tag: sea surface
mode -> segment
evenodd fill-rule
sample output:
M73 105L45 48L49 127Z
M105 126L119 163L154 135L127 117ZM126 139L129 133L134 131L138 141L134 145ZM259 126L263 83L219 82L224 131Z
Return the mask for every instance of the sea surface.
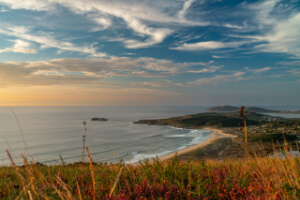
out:
M60 155L65 163L70 163L77 162L82 160L82 152L84 128L83 121L87 122L86 144L95 162L117 163L121 160L127 163L135 163L144 159L163 156L203 142L210 138L211 132L207 130L196 130L176 128L168 126L154 126L138 124L132 122L142 119L155 119L171 117L204 112L207 106L51 106L45 107L0 107L0 165L9 165L9 159L4 150L8 149L17 164L22 164L22 160L19 153L23 153L29 160L33 158L36 162L40 162L46 164L61 164ZM280 107L266 107L264 108L279 109L300 110L300 107ZM94 117L103 117L109 119L107 122L91 121L89 120ZM292 117L300 117L300 115L292 115ZM86 155L84 160L87 161Z

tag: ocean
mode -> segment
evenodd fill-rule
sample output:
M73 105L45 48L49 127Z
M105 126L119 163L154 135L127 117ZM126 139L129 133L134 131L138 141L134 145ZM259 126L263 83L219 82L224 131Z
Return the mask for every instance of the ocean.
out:
M61 164L60 155L65 163L70 163L77 162L82 160L82 152L84 128L83 121L87 122L86 146L88 146L90 153L93 157L93 162L110 163L118 163L122 160L126 163L135 163L147 158L160 157L203 142L210 138L211 132L207 130L196 130L177 128L166 126L154 126L132 123L140 119L155 119L171 117L204 112L206 106L53 106L31 107L0 107L0 165L10 165L9 159L4 150L8 149L12 155L15 162L20 165L23 163L19 153L23 153L29 160L32 158L37 162L52 165ZM107 118L107 122L89 121L92 117ZM287 109L282 107L265 107L275 109ZM299 107L289 107L288 109L293 110L300 109ZM24 139L23 141L21 132L23 132ZM85 161L89 160L85 155ZM300 115L293 116L291 117L300 117Z

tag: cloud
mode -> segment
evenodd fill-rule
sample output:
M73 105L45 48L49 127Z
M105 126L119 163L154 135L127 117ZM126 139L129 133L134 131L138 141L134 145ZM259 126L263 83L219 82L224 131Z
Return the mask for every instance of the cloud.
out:
M46 0L28 0L24 1L20 0L1 0L0 2L3 3L8 6L12 9L26 9L30 10L43 11L48 10L52 8L51 3Z
M126 39L124 42L125 47L133 49L148 47L162 42L164 39L177 30L183 27L190 26L206 26L210 23L201 21L201 19L190 21L184 17L194 0L180 1L167 0L163 1L156 0L150 1L145 1L129 0L125 1L121 0L116 0L112 1L102 0L94 1L96 0L63 0L28 0L24 1L16 0L0 0L0 4L8 6L12 9L25 9L39 11L51 11L56 6L62 6L77 14L83 15L100 25L100 28L98 27L93 28L92 31L97 31L105 29L113 25L113 23L118 23L118 25L123 25L118 19L123 20L128 28L130 28L139 39Z
M296 61L280 62L277 64L288 66L295 66L300 67L300 60L296 60Z
M235 72L235 73L227 75L219 75L212 77L206 78L202 78L195 81L189 82L186 84L181 86L194 86L211 85L216 85L221 83L232 82L239 81L244 79L246 79L242 76L245 75L245 72Z
M110 20L108 17L95 17L94 20L96 23L100 25L100 27L95 27L90 31L94 32L103 30L109 28L112 24L111 18Z
M175 84L170 81L166 81L162 82L158 81L145 81L143 82L134 82L131 84L132 86L141 87L148 87L146 86L151 87L161 88L164 87L171 87L175 85Z
M186 1L185 1L183 5L182 10L181 9L178 13L178 16L180 19L184 19L186 14L188 10L194 1L195 3L195 0L188 0Z
M135 32L142 35L142 36L146 35L150 37L145 42L141 42L136 40L125 40L124 42L126 47L132 49L139 48L143 48L151 46L155 44L160 43L166 38L166 36L172 33L172 30L164 28L159 28L161 29L148 27L140 22L139 20L132 18L134 19L126 19L127 21L128 26L132 28Z
M129 55L127 56L138 55L135 53L127 52L123 52L123 55Z
M254 14L254 22L256 25L258 34L253 35L239 35L235 37L242 38L251 38L260 43L254 46L256 51L265 52L280 53L284 53L292 55L296 58L300 58L300 42L299 38L300 30L300 13L297 7L297 3L290 1L286 2L281 0L264 0L264 1L248 5L246 7L250 12Z
M293 76L295 76L300 77L300 69L296 68L298 69L290 69L286 71L289 73Z
M227 23L216 22L211 24L215 26L224 27L232 29L230 34L226 34L226 29L221 36L228 42L220 41L203 41L195 43L184 43L170 49L186 51L199 51L232 48L239 48L240 51L244 47L248 47L248 49L243 49L248 53L266 52L273 53L283 53L292 55L292 58L300 58L300 42L299 38L300 30L300 13L298 7L297 1L290 0L286 1L280 0L265 0L252 3L248 3L244 2L237 7L239 10L248 15L242 26L226 22ZM239 12L235 10L232 12ZM216 14L220 14L221 13L216 12ZM241 19L243 19L240 12Z
M205 41L207 42L189 43L185 43L177 47L170 48L175 50L192 51L199 51L210 50L228 48L235 48L240 46L248 42L248 41L230 42L223 42L209 41Z
M26 44L25 40L33 42L40 44L42 48L57 48L61 50L68 51L72 51L82 53L89 54L96 57L104 57L108 55L106 54L101 52L97 52L96 48L94 48L94 44L86 45L82 46L82 47L74 45L73 43L67 41L63 41L57 40L50 35L45 33L38 35L32 34L28 28L21 26L7 26L9 27L4 27L0 28L0 34L2 34L15 37L17 38L21 38L22 40L14 40L17 41L24 41L21 43ZM18 44L18 45L22 45L22 44Z
M240 26L233 24L225 23L227 24L223 24L224 27L229 28L237 29L241 29L246 28L244 26Z
M47 61L25 62L18 62L0 63L0 88L43 86L65 85L69 86L101 88L106 87L123 87L127 88L131 87L154 88L183 87L196 87L206 85L216 85L250 79L259 78L260 73L269 70L269 67L258 69L253 69L245 68L245 71L219 71L223 66L217 66L212 62L189 62L177 63L169 60L144 57L139 58L121 57L113 57L111 58L94 58L86 59L82 58L66 59L59 59ZM177 77L190 75L194 74L188 82L183 81ZM293 73L298 76L299 70L292 71L288 70L287 73ZM122 77L122 81L119 82L119 77ZM203 78L194 78L199 76Z
M259 73L271 70L271 67L263 67L265 68L256 69L252 69L246 68L247 71L255 73Z
M212 55L213 58L219 59L224 58L228 58L230 56L224 56Z
M0 12L8 12L10 10L5 9L7 8L1 7Z
M290 17L289 19L282 21L275 22L273 26L273 30L271 32L264 36L257 39L260 39L267 42L266 44L257 45L256 48L264 52L272 52L285 53L293 55L298 58L300 58L300 43L299 39L300 27L300 13Z
M10 40L10 41L15 43L13 47L10 48L0 49L0 53L8 52L21 53L37 53L36 49L30 49L31 44L28 42L21 40Z
M199 73L199 71L192 72L190 69L203 69L203 73L212 73L219 69L217 66L211 66L212 62L205 63L203 62L190 62L178 63L168 60L143 57L139 58L121 57L113 57L111 58L97 58L85 59L81 58L67 59L59 59L47 61L25 62L0 63L0 77L1 87L19 86L40 85L82 84L84 85L88 84L95 85L99 84L102 80L111 78L112 77L139 77L155 79L188 73ZM134 81L133 79L128 82Z
M221 68L221 66L210 66L209 68L205 68L198 70L190 70L186 72L193 73L211 73L215 72Z
M45 70L41 68L36 68L28 67L28 63L0 63L0 73L1 71L0 80L1 84L0 87L23 86L47 85L73 84L84 84L93 82L99 79L94 77L78 75L74 74L68 74L67 71L60 71L56 69L51 69Z

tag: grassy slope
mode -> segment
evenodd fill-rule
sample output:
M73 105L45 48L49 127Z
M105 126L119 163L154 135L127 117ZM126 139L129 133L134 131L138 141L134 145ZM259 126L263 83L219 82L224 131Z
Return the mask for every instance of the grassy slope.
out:
M4 167L0 168L0 195L1 199L15 199L19 196L25 199L30 199L29 192L33 199L80 199L80 194L83 199L92 199L95 194L95 199L190 199L282 199L300 199L300 164L299 159L293 158L289 158L285 160L255 157L248 160L231 160L223 162L212 161L192 162L182 162L175 158L171 161L167 162L160 162L156 161L152 163L146 162L136 166L124 166L120 178L111 197L109 195L122 165L93 165L96 191L93 190L91 170L88 165L82 165L54 166L50 167L44 166L31 166L26 170L24 167L19 169L21 176L24 177L24 183L22 184L20 177L15 173L15 169L8 167ZM23 184L26 188L26 196L23 192ZM79 186L78 190L77 181Z

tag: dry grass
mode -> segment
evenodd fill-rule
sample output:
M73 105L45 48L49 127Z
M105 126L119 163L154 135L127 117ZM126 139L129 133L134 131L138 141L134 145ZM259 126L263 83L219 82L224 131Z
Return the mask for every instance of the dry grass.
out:
M300 160L294 155L289 153L291 147L288 144L282 151L286 153L285 159L280 158L277 152L272 156L263 157L260 155L255 155L247 159L235 160L227 160L222 162L209 160L199 162L193 161L184 162L175 158L171 161L163 162L156 160L153 162L145 162L135 166L129 165L125 166L121 165L94 165L87 148L87 153L90 163L79 166L72 165L60 166L38 166L33 162L29 164L23 155L24 167L17 167L11 158L13 167L5 168L0 168L0 174L1 178L0 187L0 197L6 199L14 199L18 198L29 199L93 199L133 199L148 198L157 199L161 198L166 199L242 199L300 199Z

